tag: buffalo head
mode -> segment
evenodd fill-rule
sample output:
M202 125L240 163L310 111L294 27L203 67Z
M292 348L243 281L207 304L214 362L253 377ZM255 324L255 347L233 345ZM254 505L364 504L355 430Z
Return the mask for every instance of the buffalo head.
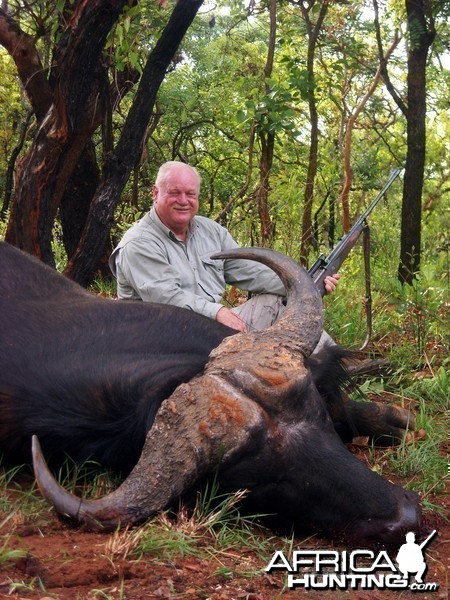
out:
M219 479L224 490L249 489L249 502L265 513L279 513L289 520L323 529L345 532L358 539L372 537L380 541L400 539L405 530L417 528L420 512L416 495L390 483L374 473L349 453L336 434L324 402L316 388L305 362L317 344L322 330L322 303L321 298L307 272L291 259L272 251L259 249L238 249L215 255L216 259L245 258L260 261L274 269L285 284L287 296L286 310L276 324L264 331L228 336L211 354L202 374L181 385L163 402L147 435L140 459L118 490L98 500L80 500L59 486L47 468L37 438L33 439L33 458L36 477L41 492L59 513L82 523L109 528L122 524L139 522L167 507L219 467Z

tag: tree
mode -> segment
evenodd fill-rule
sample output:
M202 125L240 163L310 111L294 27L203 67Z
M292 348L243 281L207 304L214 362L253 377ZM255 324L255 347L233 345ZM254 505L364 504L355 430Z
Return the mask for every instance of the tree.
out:
M258 129L258 134L261 146L261 152L259 164L259 183L257 191L257 198L258 210L261 227L261 240L263 245L269 245L273 242L274 227L270 215L268 207L270 171L272 167L275 142L275 130L270 126L265 128L260 126ZM272 74L274 64L277 20L277 0L270 0L269 5L269 21L270 25L267 57L264 69L265 86L266 96L270 95L270 86L268 82Z
M401 225L401 242L398 278L400 282L411 285L420 268L422 213L422 195L424 176L426 145L426 74L428 54L436 33L430 0L405 0L409 39L407 66L407 86L406 103L397 93L389 77L381 44L380 27L378 19L378 1L374 1L381 70L388 90L406 118L407 126L407 149L404 178Z
M13 57L38 119L38 126L31 148L17 166L15 196L7 231L6 239L52 265L53 261L51 246L52 227L65 190L76 167L84 169L82 162L91 168L94 155L91 144L93 134L107 112L109 86L104 86L107 76L107 67L102 60L102 53L109 33L127 5L138 5L126 0L78 0L73 4L66 2L62 13L67 23L54 52L55 66L47 78L32 41L4 9L0 9L0 40ZM170 64L187 30L201 5L203 0L179 0L148 59L142 73L138 89L117 144L108 154L101 178L89 204L89 212L79 244L69 259L65 272L80 283L87 283L95 270L105 249L114 211L122 190L141 151L158 90ZM35 90L30 88L35 72L30 77L29 70L33 65L41 81L40 89ZM91 177L94 184L98 182L98 175L94 170ZM19 42L24 43L25 51L16 51Z
M408 55L407 97L407 152L405 170L402 210L400 259L398 271L398 277L400 281L411 285L420 267L421 244L422 208L422 194L424 174L426 145L426 72L428 53L435 36L435 26L429 0L405 0L410 44Z
M367 9L373 0L334 2L236 2L225 12L208 3L194 22L161 79L160 59L149 52L159 38L164 40L169 11L158 9L155 0L127 0L119 12L117 1L3 0L0 4L0 39L10 54L0 47L0 64L6 73L0 93L0 110L5 117L0 124L0 189L8 188L15 155L20 156L15 166L16 195L7 232L10 240L21 235L19 245L31 240L29 250L51 261L51 225L59 241L60 223L68 259L66 273L85 282L102 244L111 243L138 214L148 209L156 166L169 159L187 160L202 173L201 212L226 224L241 245L268 244L304 261L312 251L326 250L342 231L336 214L349 219L358 212L391 167L405 161L406 118L382 86L376 87L377 69L387 71L386 62L378 62L392 44L395 12L387 13L378 49L372 15ZM428 155L425 206L431 210L442 203L437 192L439 179L446 190L445 158L438 159L438 149L443 154L442 125L427 132L436 142ZM428 79L428 106L443 123L447 102L443 76ZM398 90L407 74L405 54L396 49L389 61L390 77ZM102 9L112 13L100 39L97 31L87 40L82 24L96 25L93 11ZM13 56L22 81L22 94L10 74ZM27 92L35 116L24 129L28 106L22 102ZM148 62L157 76L144 86L144 65ZM82 44L93 67L89 70L85 55L80 65L76 44ZM438 42L446 47L446 23L440 20ZM143 99L139 112L133 110L140 79ZM344 197L346 209L341 211L338 192L345 182ZM167 59L174 52L167 39ZM20 215L28 232L21 232ZM398 8L398 2L382 6ZM113 223L112 240L107 232Z
M300 260L303 264L307 263L308 253L313 234L312 217L312 209L313 205L315 177L317 172L319 135L317 103L315 93L315 85L314 64L315 52L319 34L328 9L329 0L324 0L320 5L319 13L315 24L312 22L310 16L310 12L315 3L301 2L302 14L307 27L308 37L307 69L308 79L308 103L310 119L310 141L308 167L306 179L303 208L302 234Z
M97 83L102 71L100 56L109 32L123 10L126 0L107 1L95 0L90 3L75 2L69 15L66 8L65 17L69 20L54 53L56 66L47 74L33 41L4 10L0 11L2 43L11 54L16 64L20 77L37 119L36 134L31 148L17 165L15 193L6 235L6 240L40 258L49 264L53 264L51 245L52 228L56 213L73 170L91 138L98 122L96 110Z

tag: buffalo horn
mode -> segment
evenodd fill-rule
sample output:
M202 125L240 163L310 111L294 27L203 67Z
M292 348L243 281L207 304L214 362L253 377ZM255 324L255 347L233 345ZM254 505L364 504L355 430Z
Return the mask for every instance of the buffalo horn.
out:
M323 315L323 309L321 297L310 275L297 262L283 254L272 250L260 248L236 248L215 254L210 258L217 259L225 259L242 258L260 262L266 265L276 272L284 284L286 292L286 309L276 323L264 332L258 332L264 338L271 337L279 339L281 343L289 336L290 343L300 350L306 359L316 347L322 333Z
M170 505L201 478L214 472L218 465L225 466L232 463L249 444L263 444L268 431L266 415L282 409L283 405L297 402L296 393L307 375L303 359L312 352L320 336L322 325L322 300L308 273L292 260L274 251L253 248L249 249L237 249L217 254L215 258L246 258L259 261L271 267L281 278L286 288L287 306L281 318L267 330L228 337L213 351L203 373L177 388L172 395L163 402L147 435L140 459L130 474L117 490L100 499L90 500L79 499L65 491L54 479L47 467L37 439L33 439L33 462L38 485L43 495L55 508L59 514L92 527L114 528L121 524L138 523Z

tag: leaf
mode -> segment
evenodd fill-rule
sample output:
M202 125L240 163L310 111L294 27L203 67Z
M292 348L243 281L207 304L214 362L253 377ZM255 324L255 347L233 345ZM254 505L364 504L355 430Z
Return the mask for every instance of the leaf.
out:
M245 122L246 121L248 117L247 113L243 110L242 111L241 109L236 112L236 121L241 124Z

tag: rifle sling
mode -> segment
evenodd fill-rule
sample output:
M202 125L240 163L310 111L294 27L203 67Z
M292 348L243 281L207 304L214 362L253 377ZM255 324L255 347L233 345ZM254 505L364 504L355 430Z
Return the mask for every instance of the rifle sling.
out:
M363 231L363 249L365 273L365 289L366 291L363 303L366 315L366 337L362 345L359 350L362 351L366 348L369 343L372 333L372 306L371 283L370 260L370 229L367 223L365 223Z

